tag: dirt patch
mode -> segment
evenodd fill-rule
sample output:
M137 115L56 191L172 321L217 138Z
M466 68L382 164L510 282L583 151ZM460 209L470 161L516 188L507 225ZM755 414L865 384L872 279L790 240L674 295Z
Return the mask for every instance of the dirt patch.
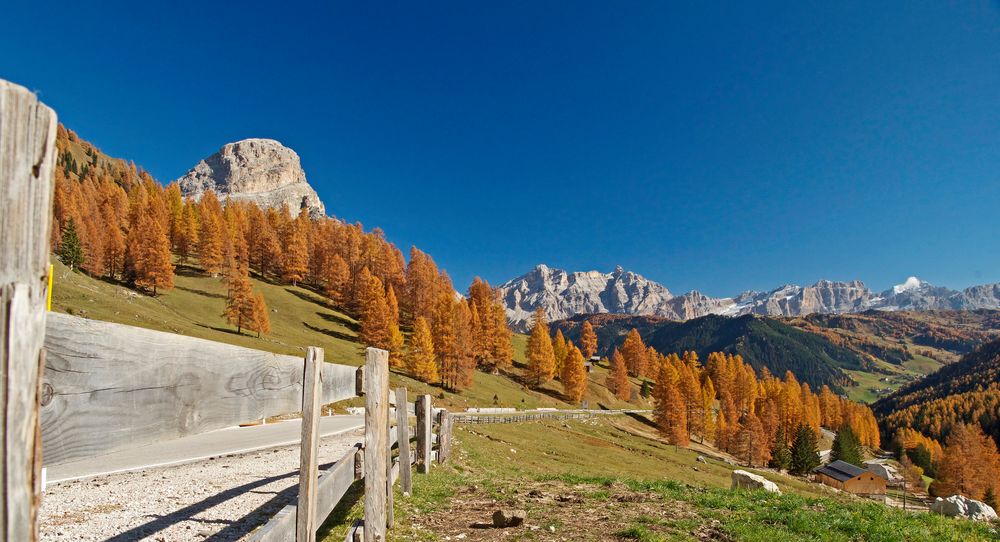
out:
M693 536L702 540L730 540L725 533L709 520L703 520L688 503L665 498L656 492L633 491L623 484L570 484L559 481L515 483L493 487L489 489L474 485L458 489L445 507L430 513L412 509L407 510L404 528L393 534L395 540L420 540L430 532L441 540L499 541L529 539L570 541L627 540L626 531L633 526L660 536ZM492 520L492 513L501 508L527 510L527 518L522 526L511 528L494 528Z

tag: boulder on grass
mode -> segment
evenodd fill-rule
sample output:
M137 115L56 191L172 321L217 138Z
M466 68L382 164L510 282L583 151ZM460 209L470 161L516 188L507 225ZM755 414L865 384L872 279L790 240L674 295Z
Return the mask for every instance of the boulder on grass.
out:
M526 511L517 509L499 509L494 512L492 517L494 526L498 528L516 527L522 525L526 518Z
M951 517L960 517L974 520L985 521L996 520L998 517L996 511L990 506L983 502L968 498L961 495L955 495L945 498L938 497L931 506L931 512Z
M762 489L769 492L780 494L782 493L776 484L759 475L742 470L734 470L731 475L732 481L731 489L752 489L750 490Z

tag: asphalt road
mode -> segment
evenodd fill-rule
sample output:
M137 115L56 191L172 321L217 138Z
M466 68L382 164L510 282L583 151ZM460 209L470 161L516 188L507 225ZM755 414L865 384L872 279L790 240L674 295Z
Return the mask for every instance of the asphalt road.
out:
M50 484L114 473L139 470L154 467L187 463L214 457L300 443L301 433L301 420L297 419L257 426L229 428L166 442L141 447L78 461L46 467L46 483ZM364 416L355 415L323 416L320 426L321 437L332 436L364 426Z

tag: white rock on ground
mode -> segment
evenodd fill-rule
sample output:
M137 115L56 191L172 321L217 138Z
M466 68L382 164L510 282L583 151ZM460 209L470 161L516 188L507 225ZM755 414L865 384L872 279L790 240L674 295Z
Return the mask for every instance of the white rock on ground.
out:
M129 542L137 540L191 542L209 539L215 542L233 542L243 539L297 496L299 447L292 446L221 457L189 464L114 474L50 485L43 496L40 518L41 541L100 541ZM336 461L355 443L363 440L363 428L323 439L319 448L320 466Z
M731 489L762 489L766 491L781 494L780 490L776 484L759 475L742 470L734 470L732 473L732 484Z
M983 502L968 498L961 495L955 495L945 498L938 497L931 506L931 512L951 517L961 517L975 520L986 521L996 520L998 516L995 510L990 506Z

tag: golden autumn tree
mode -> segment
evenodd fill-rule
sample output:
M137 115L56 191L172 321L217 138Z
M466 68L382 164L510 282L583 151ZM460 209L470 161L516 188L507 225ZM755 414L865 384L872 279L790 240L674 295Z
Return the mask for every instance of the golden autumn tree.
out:
M606 385L611 392L618 398L623 401L629 401L631 398L631 387L624 358L617 349L613 353L610 362L610 370L606 381Z
M561 375L566 358L569 352L569 348L565 339L560 329L557 329L553 341L553 353L555 362L554 367L554 374Z
M552 379L555 367L555 357L546 319L544 308L538 307L534 312L531 330L527 345L527 366L529 378L534 382L537 387Z
M580 341L580 348L586 360L588 360L595 355L598 349L598 341L597 336L589 320L585 320L581 328Z
M979 424L959 424L954 427L947 439L943 454L938 462L936 472L937 477L930 487L931 493L936 496L945 497L958 494L981 501L990 489L995 496L1000 489L1000 459L995 442L984 434Z
M322 270L321 279L324 293L332 300L335 305L343 307L347 301L350 278L349 270L346 261L338 254L332 254L325 265Z
M389 366L395 368L403 367L404 363L404 355L405 339L397 324L393 323L390 328L389 349Z
M439 374L435 354L431 330L425 318L418 316L415 320L406 359L406 370L415 378L426 383L435 383L439 381Z
M574 346L570 346L564 360L560 379L564 389L564 394L568 402L575 404L579 403L584 396L587 386L587 375L585 363L582 352Z
M256 319L257 302L253 292L245 263L236 258L232 258L231 262L227 264L226 272L224 277L227 285L227 296L224 314L228 322L237 328L237 333L241 333L243 326L250 327Z
M367 268L363 268L360 276L364 286L363 293L359 310L360 330L359 336L363 343L369 346L386 350L390 350L392 321L383 286L381 280L370 273Z
M767 438L760 420L752 413L747 411L739 421L739 430L736 436L735 455L745 462L746 466L764 466L770 458L771 441Z
M622 354L625 360L629 375L636 377L645 376L648 356L646 347L638 331L634 327L627 335L625 340L621 348Z
M282 277L294 286L304 279L309 269L309 253L305 228L301 222L297 220L289 225L285 234L282 255ZM367 287L362 283L362 288Z
M144 215L137 225L138 231L135 238L138 245L135 249L135 258L134 262L135 282L138 287L150 290L155 298L158 290L167 290L173 288L174 270L171 260L171 255L169 243L166 233L159 223L152 216Z
M687 446L689 442L689 436L687 428L687 415L685 405L677 386L678 375L676 369L668 362L662 362L658 364L654 390L654 414L656 423L659 430L668 440L672 445Z
M217 276L224 262L223 243L223 234L220 222L220 218L212 214L204 214L201 221L201 229L199 233L199 240L198 251L200 264L205 272L213 277Z
M254 304L253 317L249 324L247 324L248 329L256 332L258 338L263 334L269 333L271 329L267 305L263 294L256 294L254 298Z

